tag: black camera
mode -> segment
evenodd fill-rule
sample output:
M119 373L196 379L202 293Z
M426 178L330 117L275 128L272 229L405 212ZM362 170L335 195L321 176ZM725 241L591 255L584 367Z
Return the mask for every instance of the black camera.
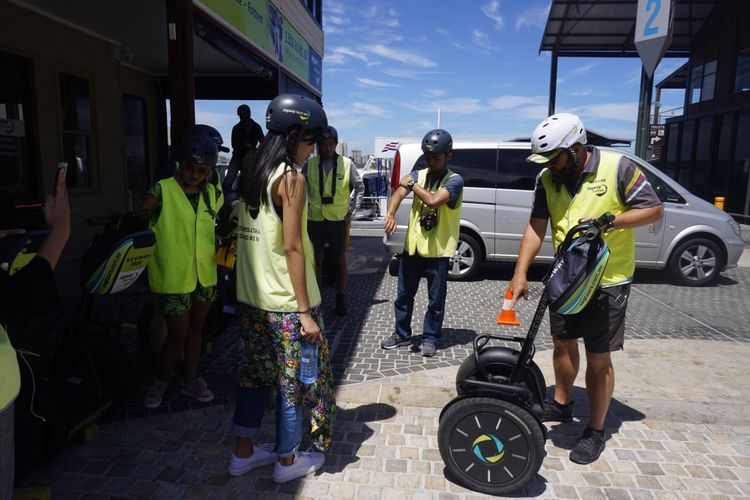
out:
M332 204L334 199L333 196L323 196L322 199L322 204Z
M437 224L437 217L436 213L431 212L420 216L419 221L420 224L424 230L429 231L433 229Z

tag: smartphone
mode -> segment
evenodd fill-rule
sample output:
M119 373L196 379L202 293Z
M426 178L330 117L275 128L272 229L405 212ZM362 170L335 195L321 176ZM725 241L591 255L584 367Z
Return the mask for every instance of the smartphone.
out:
M67 162L59 162L57 166L56 172L54 176L51 194L54 198L57 193L57 188L60 177L62 175L65 173L68 165Z

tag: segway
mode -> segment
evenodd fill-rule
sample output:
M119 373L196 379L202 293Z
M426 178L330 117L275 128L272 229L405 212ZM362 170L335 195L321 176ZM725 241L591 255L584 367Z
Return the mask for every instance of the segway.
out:
M83 292L80 309L72 324L52 346L42 345L33 346L26 343L25 335L17 335L14 344L18 348L22 379L21 390L16 406L16 449L18 470L21 475L33 469L39 461L55 454L69 441L84 431L95 429L91 426L114 404L125 400L132 388L132 364L128 353L114 337L92 328L92 317L97 298L125 290L134 283L146 267L155 247L155 236L146 227L147 213L126 213L87 221L93 225L104 225L103 231L94 238L80 261L80 275ZM48 348L53 352L42 352Z
M606 213L601 218L574 226L560 245L555 260L543 281L545 286L526 337L492 334L478 335L473 342L473 353L460 364L456 379L457 396L444 407L439 419L438 438L439 450L446 467L446 474L457 483L472 490L493 495L507 494L521 488L537 474L545 455L546 428L542 423L546 385L542 372L533 360L535 352L534 342L547 307L560 314L573 314L584 308L598 286L610 253L600 234L615 217ZM491 340L519 343L521 349L489 345Z

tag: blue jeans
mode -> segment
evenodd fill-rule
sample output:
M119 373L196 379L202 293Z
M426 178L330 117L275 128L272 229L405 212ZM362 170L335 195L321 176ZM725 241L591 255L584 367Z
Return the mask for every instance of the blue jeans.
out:
M428 308L424 318L423 331L423 342L435 344L441 335L442 325L444 317L448 270L450 260L448 257L428 258L415 255L402 254L399 270L397 297L394 303L395 319L395 331L401 338L410 338L412 333L411 322L414 305L414 298L418 289L421 278L426 277L428 286Z
M238 393L233 420L233 431L236 436L251 439L255 438L259 432L266 404L271 391L271 388L240 388ZM285 402L277 390L276 415L276 451L279 456L291 456L300 443L302 436L302 424L303 410L302 406L285 406Z

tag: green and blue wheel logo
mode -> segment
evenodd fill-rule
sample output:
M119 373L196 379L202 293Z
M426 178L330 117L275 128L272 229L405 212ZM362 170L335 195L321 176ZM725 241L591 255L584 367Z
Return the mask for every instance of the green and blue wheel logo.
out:
M482 434L475 439L472 445L472 449L475 456L482 462L488 464L495 464L504 458L505 450L503 443L495 436L491 434Z

